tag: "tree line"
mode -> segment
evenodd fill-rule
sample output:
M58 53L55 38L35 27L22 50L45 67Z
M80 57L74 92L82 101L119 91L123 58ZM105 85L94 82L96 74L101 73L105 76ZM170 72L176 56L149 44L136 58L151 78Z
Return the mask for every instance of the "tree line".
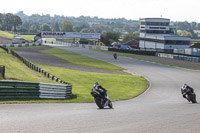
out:
M17 30L17 26L22 25L22 21L20 17L16 15L9 13L4 14L0 13L0 30L13 31L11 30L15 31Z
M33 14L30 16L28 16L21 11L20 10L17 14L13 14L9 13L5 14L0 14L0 30L15 31L22 33L36 34L42 31L52 31L75 32L83 32L88 33L86 32L95 33L101 33L104 37L105 38L111 41L119 41L120 36L124 36L122 41L133 39L139 40L139 31L140 21L138 20L128 20L124 18L114 19L106 19L102 18L85 16L75 17L69 17L57 15L51 16L48 14L45 15ZM171 22L171 23L176 30L176 34L183 36L188 36L192 38L199 38L198 34L200 33L200 23L198 23L194 22L190 23L186 21L184 22Z

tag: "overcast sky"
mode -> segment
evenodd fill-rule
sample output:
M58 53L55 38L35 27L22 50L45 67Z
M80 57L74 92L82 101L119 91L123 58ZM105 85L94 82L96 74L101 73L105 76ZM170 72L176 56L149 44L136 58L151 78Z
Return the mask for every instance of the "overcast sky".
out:
M159 17L168 18L172 21L188 21L190 22L195 21L200 23L200 0L2 0L1 2L0 13L16 13L19 11L24 11L24 13L28 15L35 14L50 14L52 17L54 14L58 15L71 16L78 17L82 15L85 16L89 16L93 17L96 16L100 18L123 18L135 20L139 20L139 18L154 17Z

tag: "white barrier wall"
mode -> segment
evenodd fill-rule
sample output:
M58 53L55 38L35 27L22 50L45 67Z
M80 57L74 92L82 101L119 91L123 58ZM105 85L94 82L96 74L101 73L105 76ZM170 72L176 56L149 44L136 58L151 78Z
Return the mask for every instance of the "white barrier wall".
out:
M29 43L31 44L0 44L0 46L7 47L22 47L35 46L40 46L42 44L35 44Z
M63 42L59 42L57 41L52 43L57 44L59 44L67 46L74 47L84 48L91 49L104 50L108 51L108 47L106 46L96 46L94 45L80 44L69 43Z

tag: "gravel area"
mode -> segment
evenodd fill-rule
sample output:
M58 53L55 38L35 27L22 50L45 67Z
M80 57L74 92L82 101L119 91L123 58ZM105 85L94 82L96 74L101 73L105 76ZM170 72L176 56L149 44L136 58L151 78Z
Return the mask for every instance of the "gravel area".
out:
M36 63L49 66L53 66L57 67L66 68L74 70L83 71L92 72L105 73L122 74L126 74L122 71L115 71L100 69L89 67L81 66L72 64L66 61L61 59L54 56L53 56L43 53L38 52L41 50L45 50L53 48L49 46L45 46L45 47L26 48L24 48L16 49L17 52L24 57L34 63Z

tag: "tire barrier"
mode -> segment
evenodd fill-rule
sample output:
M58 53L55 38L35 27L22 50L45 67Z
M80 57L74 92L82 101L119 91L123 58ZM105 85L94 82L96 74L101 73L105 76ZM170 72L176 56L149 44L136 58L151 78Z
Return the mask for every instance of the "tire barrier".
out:
M33 82L15 81L6 81L0 80L0 99L4 99L2 100L9 99L67 99L71 98L72 94L72 86L71 84L65 85L55 84L39 83Z

